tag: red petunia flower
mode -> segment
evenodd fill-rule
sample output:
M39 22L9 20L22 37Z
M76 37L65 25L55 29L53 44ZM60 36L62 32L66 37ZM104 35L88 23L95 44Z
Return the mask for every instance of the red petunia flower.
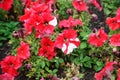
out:
M26 59L30 57L30 49L28 44L24 42L21 42L20 45L20 47L18 47L17 52L17 56L22 59Z
M87 5L85 1L86 0L73 0L72 3L75 9L79 11L87 11L88 9Z
M56 54L55 49L54 42L49 39L48 37L45 37L41 39L41 48L39 48L38 55L41 56L46 56L44 57L48 58L48 60L51 60Z
M73 49L78 47L80 44L80 42L78 38L77 37L76 31L74 30L64 30L63 33L59 34L56 39L55 44L56 47L60 49L62 49L62 51L66 54L70 54L73 50Z
M54 33L54 28L56 27L53 27L57 25L57 23L56 18L52 16L48 13L43 14L42 16L44 20L44 22L40 24L39 24L35 27L36 31L36 38L45 37L46 35L50 35ZM54 22L54 23L53 24L53 22Z
M36 31L36 38L46 37L44 36L48 35L46 36L53 34L54 32L54 26L58 25L57 24L57 20L56 17L55 17L51 15L51 11L49 10L49 6L44 3L40 3L42 4L33 4L31 8L28 9L27 7L25 10L25 14L24 15L20 17L20 21L25 22L24 25L26 32L26 34L31 34L34 28Z
M5 74L0 75L0 80L14 80L14 76L11 75L7 73L3 73Z
M118 69L117 80L120 80L120 68Z
M62 27L67 28L72 28L78 25L81 26L82 26L82 21L79 19L73 19L73 17L71 15L67 20L63 20L59 22L59 27L62 28Z
M112 17L114 18L108 18L106 21L106 22L110 28L110 29L115 30L119 29L120 27L120 22L116 21L118 20L117 17Z
M17 76L18 74L17 69L19 69L22 65L22 60L19 58L15 56L9 56L5 57L0 63L1 67L3 73L7 73L13 76Z
M43 46L45 47L40 48L38 52L39 54L39 56L45 56L48 60L52 60L53 58L56 54L56 52L55 51L50 49L50 48Z
M120 34L116 34L112 35L112 37L110 39L110 44L112 44L114 46L120 46Z
M112 18L108 18L106 21L106 22L108 25L112 30L116 30L120 28L120 8L118 8L116 12L116 16Z
M50 40L50 38L49 37L45 37L41 39L41 47L45 46L50 47L50 45L53 50L54 46L54 42Z
M88 9L87 4L92 4L99 9L100 12L102 9L102 8L98 2L97 0L73 0L72 5L73 3L74 8L79 11L87 11Z
M36 30L36 38L47 37L54 33L54 26L47 24L49 25L44 25L40 24L42 25L36 26L39 27L39 30ZM38 28L37 27L37 29L38 29Z
M13 0L1 0L0 3L0 8L1 8L7 11L10 9L13 2Z
M46 20L52 20L53 18L52 14L51 16L48 10L48 6L44 4L37 4L39 5L34 5L29 9L25 9L25 14L20 17L20 21L25 22L24 24L25 30L26 28L26 33L29 34L31 34L34 27L35 27L39 24L45 23Z
M106 33L105 33L103 29L100 29L97 34L95 33L89 35L88 43L95 46L100 47L104 44L105 41L107 41L108 37Z
M103 80L103 76L104 77L110 78L111 77L111 73L109 72L113 71L114 67L112 66L115 64L117 64L117 62L107 62L105 66L100 72L94 74L96 75L94 76L96 80Z

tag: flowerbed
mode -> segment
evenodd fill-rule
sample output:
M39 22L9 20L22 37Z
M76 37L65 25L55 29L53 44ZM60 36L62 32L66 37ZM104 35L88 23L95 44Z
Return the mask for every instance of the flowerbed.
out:
M14 0L2 0L0 2L1 14L5 17L0 16L0 20L4 22L8 22L15 21L11 23L20 28L15 31L13 31L12 36L8 37L9 42L12 46L11 54L10 54L4 58L0 62L2 73L0 76L0 80L23 80L21 79L30 80L85 80L85 73L89 68L95 72L93 80L120 80L120 54L119 50L120 42L120 29L119 31L120 25L120 10L119 5L120 1L111 1L112 4L108 5L110 0L20 0L22 1Z

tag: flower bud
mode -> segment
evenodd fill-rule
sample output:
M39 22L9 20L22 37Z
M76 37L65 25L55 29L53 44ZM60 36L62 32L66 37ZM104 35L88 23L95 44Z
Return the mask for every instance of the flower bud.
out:
M25 29L21 28L17 31L13 31L12 36L16 38L20 38L18 37L23 38L24 38L24 30Z
M14 38L18 38L19 34L18 36L18 32L14 31L13 31L12 35Z
M31 64L27 63L29 64L26 64L26 67L28 70L32 68Z
M66 13L70 15L73 15L73 13L72 9L67 9Z
M99 17L95 14L92 14L92 18L95 20L99 19L97 18Z

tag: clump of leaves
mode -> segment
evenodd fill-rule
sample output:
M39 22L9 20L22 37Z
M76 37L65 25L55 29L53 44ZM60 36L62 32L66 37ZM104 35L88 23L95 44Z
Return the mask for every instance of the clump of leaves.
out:
M26 76L29 78L31 78L35 76L36 76L36 80L38 80L42 77L48 78L49 77L52 75L53 76L58 76L56 75L58 71L58 70L60 67L61 65L62 67L62 63L64 63L63 59L55 57L53 60L49 61L46 59L48 58L36 56L31 56L31 58L26 62L24 63L27 64L29 63L31 66L31 67L27 72ZM23 67L24 69L26 68L24 67Z
M9 40L11 36L13 31L18 29L18 27L17 26L19 22L15 22L11 21L12 22L6 22L0 21L0 46L2 46L4 41Z
M101 0L105 14L108 16L114 16L116 11L119 6L118 4L120 4L120 0L110 0L112 1L108 0Z
M72 4L71 1L73 0L58 0L56 3L56 4L58 7L57 14L59 14L59 18L60 20L63 19L67 19L69 16L70 15L66 13L67 9L73 8L71 4ZM66 5L64 4L67 3Z

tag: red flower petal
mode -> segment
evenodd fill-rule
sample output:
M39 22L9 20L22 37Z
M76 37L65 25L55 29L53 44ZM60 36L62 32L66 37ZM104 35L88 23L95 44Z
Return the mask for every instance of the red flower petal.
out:
M94 33L89 35L88 43L95 46L100 47L101 47L108 38L107 34L103 31L105 30L100 29L98 32L98 34Z
M56 54L55 50L54 47L55 49L54 42L49 39L48 37L45 37L41 39L41 48L39 48L38 53L39 56L44 56L49 60L53 59L53 58Z
M112 66L115 64L117 64L117 62L106 62L106 63L105 67L99 72L94 74L96 75L94 76L96 80L103 80L103 77L109 77L108 71L109 72L113 71L114 67Z
M108 25L112 30L116 30L120 28L120 25L117 21L117 17L113 17L115 18L108 18L106 21L106 22Z
M0 75L0 80L14 80L14 76L11 75L7 73L3 73L5 74Z
M112 37L110 39L110 44L112 44L114 46L120 46L120 34L116 34L112 35Z
M18 74L17 69L19 69L22 65L22 60L19 58L15 56L8 56L4 58L0 63L2 70L2 72L12 74L10 75L17 76Z
M75 9L79 11L87 11L87 9L88 9L86 4L84 0L73 0L72 3Z
M17 56L22 59L26 59L30 57L30 49L28 44L24 42L22 42L21 41L20 46L17 50Z
M79 19L73 19L73 17L71 15L67 20L63 20L59 22L59 27L62 28L62 27L67 28L72 28L78 25L81 26L82 26L82 21Z
M10 9L13 2L13 0L4 0L0 1L0 8L1 8L7 11Z
M80 44L80 42L78 38L77 37L76 39L77 35L75 30L64 30L63 33L59 34L57 38L56 37L55 45L56 47L62 49L62 51L66 54L68 54L72 52L74 48L77 48Z

